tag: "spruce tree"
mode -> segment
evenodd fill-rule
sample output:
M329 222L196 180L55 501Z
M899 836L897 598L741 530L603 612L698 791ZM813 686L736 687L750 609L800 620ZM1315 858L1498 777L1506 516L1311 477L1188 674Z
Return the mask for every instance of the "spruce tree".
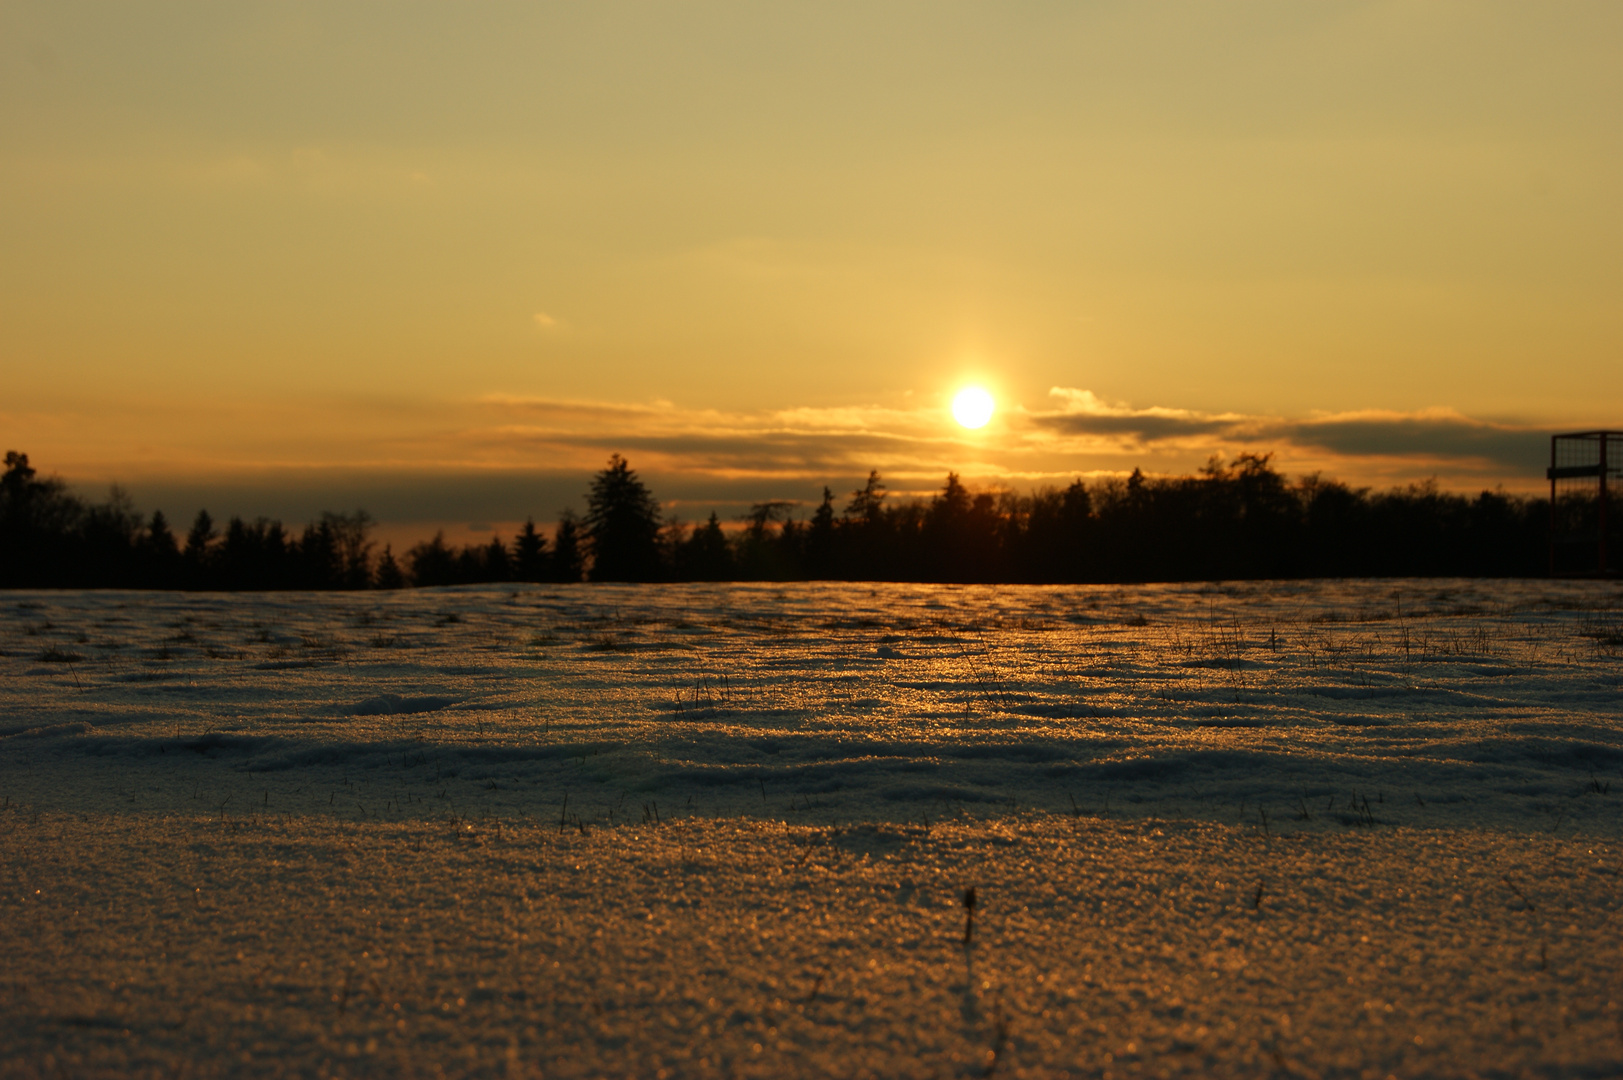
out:
M198 513L188 534L185 549L185 555L189 561L197 562L204 559L217 535L211 516L206 509L201 509Z
M660 566L658 542L661 524L658 502L622 456L614 453L605 469L595 476L588 496L585 531L592 558L591 579L599 581L651 581L659 576Z
M386 544L379 559L373 585L380 590L396 590L405 586L404 576L392 552L391 545Z
M168 524L166 517L161 510L155 510L151 517L145 544L156 557L165 558L178 554L177 542Z
M480 549L481 561L480 580L498 582L510 580L512 571L510 557L505 545L499 537L492 537L491 541Z
M805 574L812 579L825 579L833 575L835 556L835 517L833 492L826 485L823 489L822 499L805 531Z
M573 513L566 510L561 516L554 534L550 579L562 583L574 583L582 580L584 559L581 549L579 525Z
M141 576L141 583L149 587L164 588L175 586L178 582L181 557L177 541L162 510L154 510L144 536L139 540L145 565L145 571Z
M697 529L683 546L685 569L689 575L698 580L709 581L727 580L733 577L734 566L726 535L715 512L711 512L705 525Z
M412 581L417 587L428 587L452 584L457 581L456 555L446 542L443 531L439 531L431 540L414 545L406 554L405 558L410 568Z
M528 518L523 527L513 540L512 577L516 581L539 582L547 578L546 556L547 539L536 530L532 519Z
M198 513L188 534L183 554L186 586L193 588L204 588L211 584L213 545L217 535L212 518L205 508Z

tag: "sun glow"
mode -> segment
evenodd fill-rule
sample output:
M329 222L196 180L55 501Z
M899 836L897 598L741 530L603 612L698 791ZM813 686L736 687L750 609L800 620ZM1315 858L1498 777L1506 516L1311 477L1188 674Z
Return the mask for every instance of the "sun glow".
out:
M952 413L957 422L966 428L975 429L983 427L989 422L995 407L994 399L988 391L979 387L969 387L960 391L955 397L952 404Z

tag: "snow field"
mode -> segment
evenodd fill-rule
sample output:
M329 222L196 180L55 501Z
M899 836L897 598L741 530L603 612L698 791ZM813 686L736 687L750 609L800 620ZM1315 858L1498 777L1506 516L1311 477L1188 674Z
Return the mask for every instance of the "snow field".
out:
M814 585L492 587L363 594L12 593L0 602L0 1075L1079 1076L1613 1076L1623 1074L1617 912L1623 821L1623 590L1596 582L1360 581L1048 588ZM980 899L974 945L964 949L964 888Z
M61 809L196 811L211 804L367 819L558 813L564 798L590 822L639 820L648 801L668 815L751 816L824 824L1074 808L1224 821L1301 819L1301 827L1347 827L1372 814L1378 824L1623 829L1623 592L1612 582L1365 581L1043 588L820 584L478 588L376 594L230 595L39 593L0 600L0 797Z
M1353 830L1280 839L1224 825L1011 815L995 821L837 829L704 820L598 830L524 824L351 823L312 819L20 815L10 811L0 838L7 874L0 1037L10 1076L878 1076L1616 1076L1623 1067L1619 1004L1618 848L1588 841L1465 830ZM973 885L979 899L973 944L965 948L963 890Z

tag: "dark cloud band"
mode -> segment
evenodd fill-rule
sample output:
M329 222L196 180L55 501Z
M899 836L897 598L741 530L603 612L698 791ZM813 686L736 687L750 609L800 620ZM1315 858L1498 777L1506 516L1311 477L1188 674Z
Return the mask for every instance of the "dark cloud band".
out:
M1525 474L1540 474L1549 456L1549 432L1489 425L1464 419L1393 418L1336 420L1280 426L1278 433L1297 445L1315 447L1345 455L1395 457L1422 457L1447 460L1475 459Z

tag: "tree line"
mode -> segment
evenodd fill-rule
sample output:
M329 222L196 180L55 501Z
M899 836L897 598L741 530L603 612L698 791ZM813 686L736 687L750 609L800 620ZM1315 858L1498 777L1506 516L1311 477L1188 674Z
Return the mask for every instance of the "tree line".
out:
M1440 491L1431 483L1384 491L1357 488L1313 474L1292 481L1271 466L1271 455L1244 453L1228 463L1216 457L1194 476L1116 478L1031 491L971 490L953 473L930 499L892 499L878 472L841 500L828 487L808 515L784 500L758 503L729 530L714 513L696 525L665 516L651 490L618 453L591 480L584 517L564 512L549 539L529 520L513 539L455 547L439 534L399 555L372 540L373 520L364 512L328 513L296 530L270 519L232 517L222 528L202 510L182 537L158 510L146 518L118 488L101 504L77 498L59 479L40 477L23 453L9 452L0 481L0 587L106 587L238 590L393 588L486 582L804 580L812 579L965 582L1115 582L1357 576L1539 576L1547 570L1549 501L1485 491L1474 497Z

